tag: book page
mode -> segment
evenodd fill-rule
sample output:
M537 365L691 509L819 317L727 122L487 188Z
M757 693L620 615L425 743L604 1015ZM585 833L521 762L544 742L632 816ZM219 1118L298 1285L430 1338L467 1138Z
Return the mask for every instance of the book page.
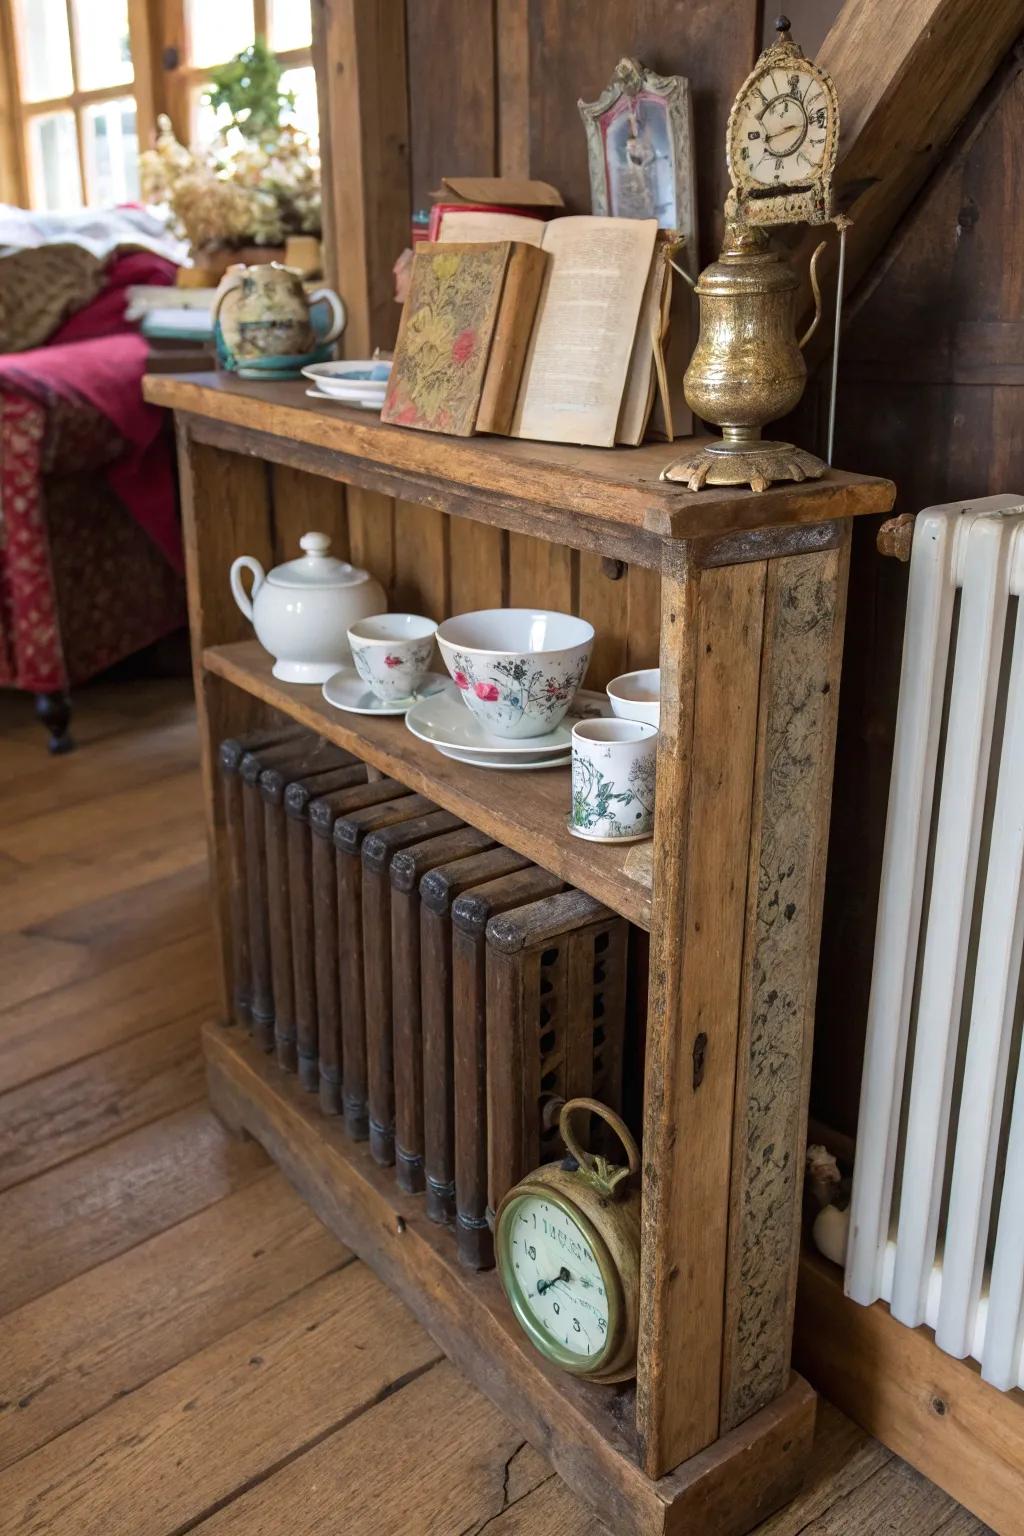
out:
M492 212L448 210L441 216L437 241L482 242L498 240L518 241L536 246L542 245L545 226L544 221L520 215Z
M641 309L651 267L657 231L657 221L584 216L559 218L545 226L542 246L550 255L513 424L514 436L549 441L613 447Z
M617 430L617 441L633 446L642 442L653 403L655 382L655 338L660 339L664 331L663 319L667 282L670 275L664 244L660 241L656 248L644 294Z

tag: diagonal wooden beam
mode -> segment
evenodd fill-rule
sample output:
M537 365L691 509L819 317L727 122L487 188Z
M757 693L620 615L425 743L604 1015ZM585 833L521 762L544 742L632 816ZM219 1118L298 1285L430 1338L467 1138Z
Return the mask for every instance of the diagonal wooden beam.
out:
M1024 30L1024 0L846 0L816 57L835 79L841 114L839 157L836 179L837 204L855 220L848 239L846 290L850 293L869 269L1000 61ZM815 229L801 231L792 256L803 277L797 312L809 314L813 303L806 273L809 256L823 232ZM838 243L833 235L819 270L830 311ZM809 366L830 351L832 325L823 323L808 349Z

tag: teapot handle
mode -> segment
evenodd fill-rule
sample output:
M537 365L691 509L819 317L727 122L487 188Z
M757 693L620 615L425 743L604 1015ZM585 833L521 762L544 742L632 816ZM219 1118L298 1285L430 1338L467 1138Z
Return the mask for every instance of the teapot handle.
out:
M260 562L253 557L244 555L235 559L230 569L230 582L231 590L237 605L246 618L253 622L253 603L265 579L265 572ZM249 570L253 577L251 598L246 592L240 579L242 570Z
M325 302L331 311L332 319L327 333L316 338L320 345L335 341L344 331L347 321L346 309L341 298L334 290L325 287L315 290L309 297L310 308L319 301Z
M804 348L815 332L820 322L822 315L822 297L817 275L817 267L819 259L826 248L827 242L823 241L817 247L811 258L809 272L811 285L816 307L814 317L805 333L798 343L800 350Z

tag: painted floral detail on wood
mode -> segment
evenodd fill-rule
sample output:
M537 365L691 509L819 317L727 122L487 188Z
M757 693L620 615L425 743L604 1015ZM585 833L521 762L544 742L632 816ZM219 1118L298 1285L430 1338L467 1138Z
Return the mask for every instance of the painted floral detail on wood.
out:
M507 259L507 246L488 242L477 246L429 246L415 253L408 299L405 305L382 415L384 422L469 436L474 428Z
M528 655L505 658L489 663L485 676L479 673L471 656L457 650L452 657L452 678L483 725L496 718L508 727L528 717L536 723L538 735L554 729L564 716L579 689L589 661L589 652L554 674L538 667ZM495 707L493 713L473 707L477 703Z

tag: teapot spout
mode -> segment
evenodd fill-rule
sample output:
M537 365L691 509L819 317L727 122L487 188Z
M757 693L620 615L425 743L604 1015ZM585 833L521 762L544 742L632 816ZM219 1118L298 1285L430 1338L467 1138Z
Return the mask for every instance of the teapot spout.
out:
M817 273L818 262L827 245L827 241L822 241L817 247L811 258L809 270L810 281L815 301L815 315L808 328L798 344L801 350L805 347L817 329L822 316L822 299L820 286Z

